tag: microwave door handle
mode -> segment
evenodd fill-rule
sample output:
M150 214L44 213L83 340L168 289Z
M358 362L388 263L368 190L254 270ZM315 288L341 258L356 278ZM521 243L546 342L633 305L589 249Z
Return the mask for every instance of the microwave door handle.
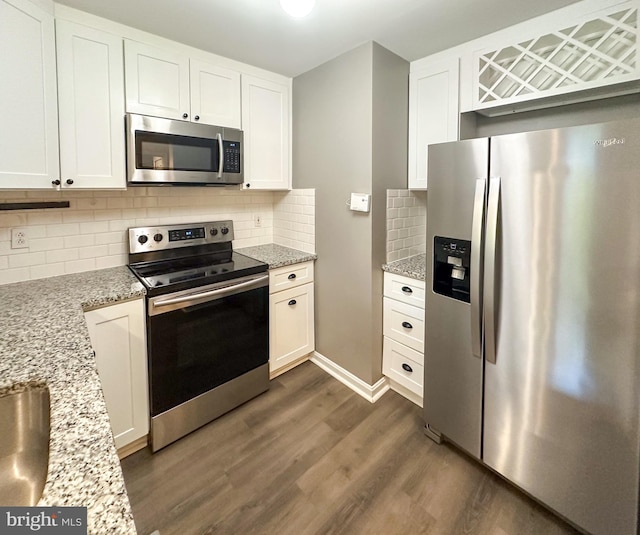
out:
M224 159L224 154L222 134L219 131L216 135L218 143L219 157L219 164L217 178L221 178L223 173Z

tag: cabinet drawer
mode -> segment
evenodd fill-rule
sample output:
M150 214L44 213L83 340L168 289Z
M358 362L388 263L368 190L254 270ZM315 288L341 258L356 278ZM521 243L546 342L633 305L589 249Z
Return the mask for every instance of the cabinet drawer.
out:
M387 272L384 272L384 296L389 297L408 304L424 309L425 305L425 282L418 280Z
M383 339L383 374L420 396L423 396L423 353L418 352L407 347L385 336Z
M313 267L313 261L285 266L270 270L269 275L270 279L269 288L270 293L281 291L308 283L313 281L314 272Z
M424 309L413 306L384 297L384 306L383 334L417 351L424 352Z

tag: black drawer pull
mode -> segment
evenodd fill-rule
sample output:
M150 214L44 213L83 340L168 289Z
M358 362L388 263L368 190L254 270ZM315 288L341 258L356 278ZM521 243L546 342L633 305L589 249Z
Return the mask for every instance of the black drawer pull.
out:
M403 327L407 329L412 329L413 327L411 323L404 321L406 322L402 322L402 327Z
M406 286L404 286L400 289L405 293L406 293L410 294L414 292L413 291L410 287Z
M288 275L288 279L291 280L292 280L296 278L296 274L294 273L292 273Z
M403 363L402 366L403 369L407 372L411 373L413 370L411 366L409 364Z
M293 299L289 301L288 304L288 305L292 306L296 304L297 303L296 300Z

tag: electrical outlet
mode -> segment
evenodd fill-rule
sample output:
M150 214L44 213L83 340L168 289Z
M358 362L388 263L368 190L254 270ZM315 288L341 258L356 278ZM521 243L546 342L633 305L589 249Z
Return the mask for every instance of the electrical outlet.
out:
M15 228L11 230L11 249L21 249L29 247L28 240L27 231L23 228Z
M262 219L260 215L259 214L255 214L254 217L254 226L257 227L261 227L262 225Z

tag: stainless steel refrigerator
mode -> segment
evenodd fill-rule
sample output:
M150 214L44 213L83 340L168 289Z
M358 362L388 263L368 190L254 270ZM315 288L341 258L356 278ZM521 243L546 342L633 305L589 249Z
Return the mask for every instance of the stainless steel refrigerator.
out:
M427 247L427 289L424 382L424 412L427 434L436 439L443 436L585 531L595 534L638 534L640 458L640 120L629 121L499 136L429 146L428 156Z

